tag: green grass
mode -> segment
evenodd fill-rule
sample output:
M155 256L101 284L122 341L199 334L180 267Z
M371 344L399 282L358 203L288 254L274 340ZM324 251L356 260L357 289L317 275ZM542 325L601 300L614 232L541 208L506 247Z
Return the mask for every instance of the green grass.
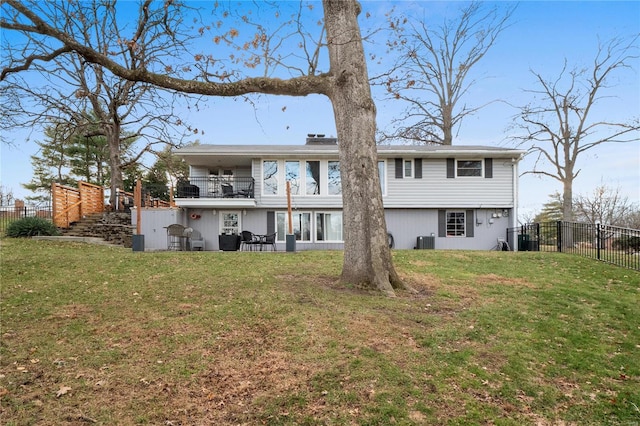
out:
M20 239L1 239L0 423L4 425L124 424L414 425L431 424L458 425L481 424L514 425L640 425L640 273L567 254L531 252L394 251L398 273L419 292L389 298L336 284L342 265L341 252L260 253L176 252L142 253L120 248Z

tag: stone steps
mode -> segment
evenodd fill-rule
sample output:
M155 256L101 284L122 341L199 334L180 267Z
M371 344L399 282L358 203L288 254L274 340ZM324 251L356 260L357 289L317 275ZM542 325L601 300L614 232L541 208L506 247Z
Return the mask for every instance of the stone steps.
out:
M84 217L79 221L75 223L68 229L61 230L63 237L88 238L98 238L103 240L107 243L132 248L132 237L134 228L131 224L130 213L105 212L88 215Z

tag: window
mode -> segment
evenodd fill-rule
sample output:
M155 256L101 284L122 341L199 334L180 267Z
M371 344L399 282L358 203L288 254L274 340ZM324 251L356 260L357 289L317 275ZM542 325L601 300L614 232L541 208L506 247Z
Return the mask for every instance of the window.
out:
M343 231L342 212L334 212L332 213L316 213L316 237L317 241L336 241L343 242Z
M311 241L311 213L305 212L294 212L292 216L293 233L296 237L296 241ZM276 212L276 221L277 241L285 241L288 233L288 219L287 221L288 213L286 212Z
M395 178L398 179L409 178L413 177L417 179L422 179L422 158L408 159L399 158L395 158Z
M412 175L412 161L410 160L404 160L404 177L411 177Z
M460 177L470 176L481 177L482 175L482 162L478 160L457 160L457 176Z
M386 164L385 161L378 161L378 171L381 188L381 191L383 195L386 193L386 177L385 168Z
M285 161L285 167L286 181L290 182L291 195L296 195L300 194L300 165L299 161Z
M278 162L273 160L264 160L263 163L263 194L268 195L278 195Z
M339 195L342 193L341 184L340 166L338 161L328 161L328 195Z
M220 217L220 234L235 235L239 235L239 218L240 216L238 212L221 212Z
M464 211L447 211L446 216L446 236L465 236L465 223L466 223Z
M320 195L320 161L306 161L306 195Z

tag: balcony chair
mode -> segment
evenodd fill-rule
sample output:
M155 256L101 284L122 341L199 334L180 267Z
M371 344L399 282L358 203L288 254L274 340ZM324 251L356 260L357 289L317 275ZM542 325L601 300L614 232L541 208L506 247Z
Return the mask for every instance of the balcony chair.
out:
M238 191L235 194L235 196L249 198L253 198L254 194L254 182L252 181L246 189L242 189Z
M236 193L234 193L233 188L233 186L229 184L223 184L221 185L222 189L222 194L224 198L230 198L235 197Z

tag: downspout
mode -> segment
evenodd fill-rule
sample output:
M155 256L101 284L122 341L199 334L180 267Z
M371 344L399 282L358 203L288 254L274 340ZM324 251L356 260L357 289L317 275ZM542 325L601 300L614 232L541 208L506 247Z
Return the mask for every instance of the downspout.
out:
M518 221L518 164L522 157L522 153L519 158L512 158L512 184L513 188L512 192L513 196L513 213L511 219L511 223L510 228L514 230L517 225ZM518 236L514 234L512 241L516 241ZM514 244L513 250L517 252L517 244Z
M513 208L513 212L511 220L510 228L514 228L517 222L518 208L518 188L517 169L518 159L512 159L512 183L513 191L512 189L513 202L512 200Z

